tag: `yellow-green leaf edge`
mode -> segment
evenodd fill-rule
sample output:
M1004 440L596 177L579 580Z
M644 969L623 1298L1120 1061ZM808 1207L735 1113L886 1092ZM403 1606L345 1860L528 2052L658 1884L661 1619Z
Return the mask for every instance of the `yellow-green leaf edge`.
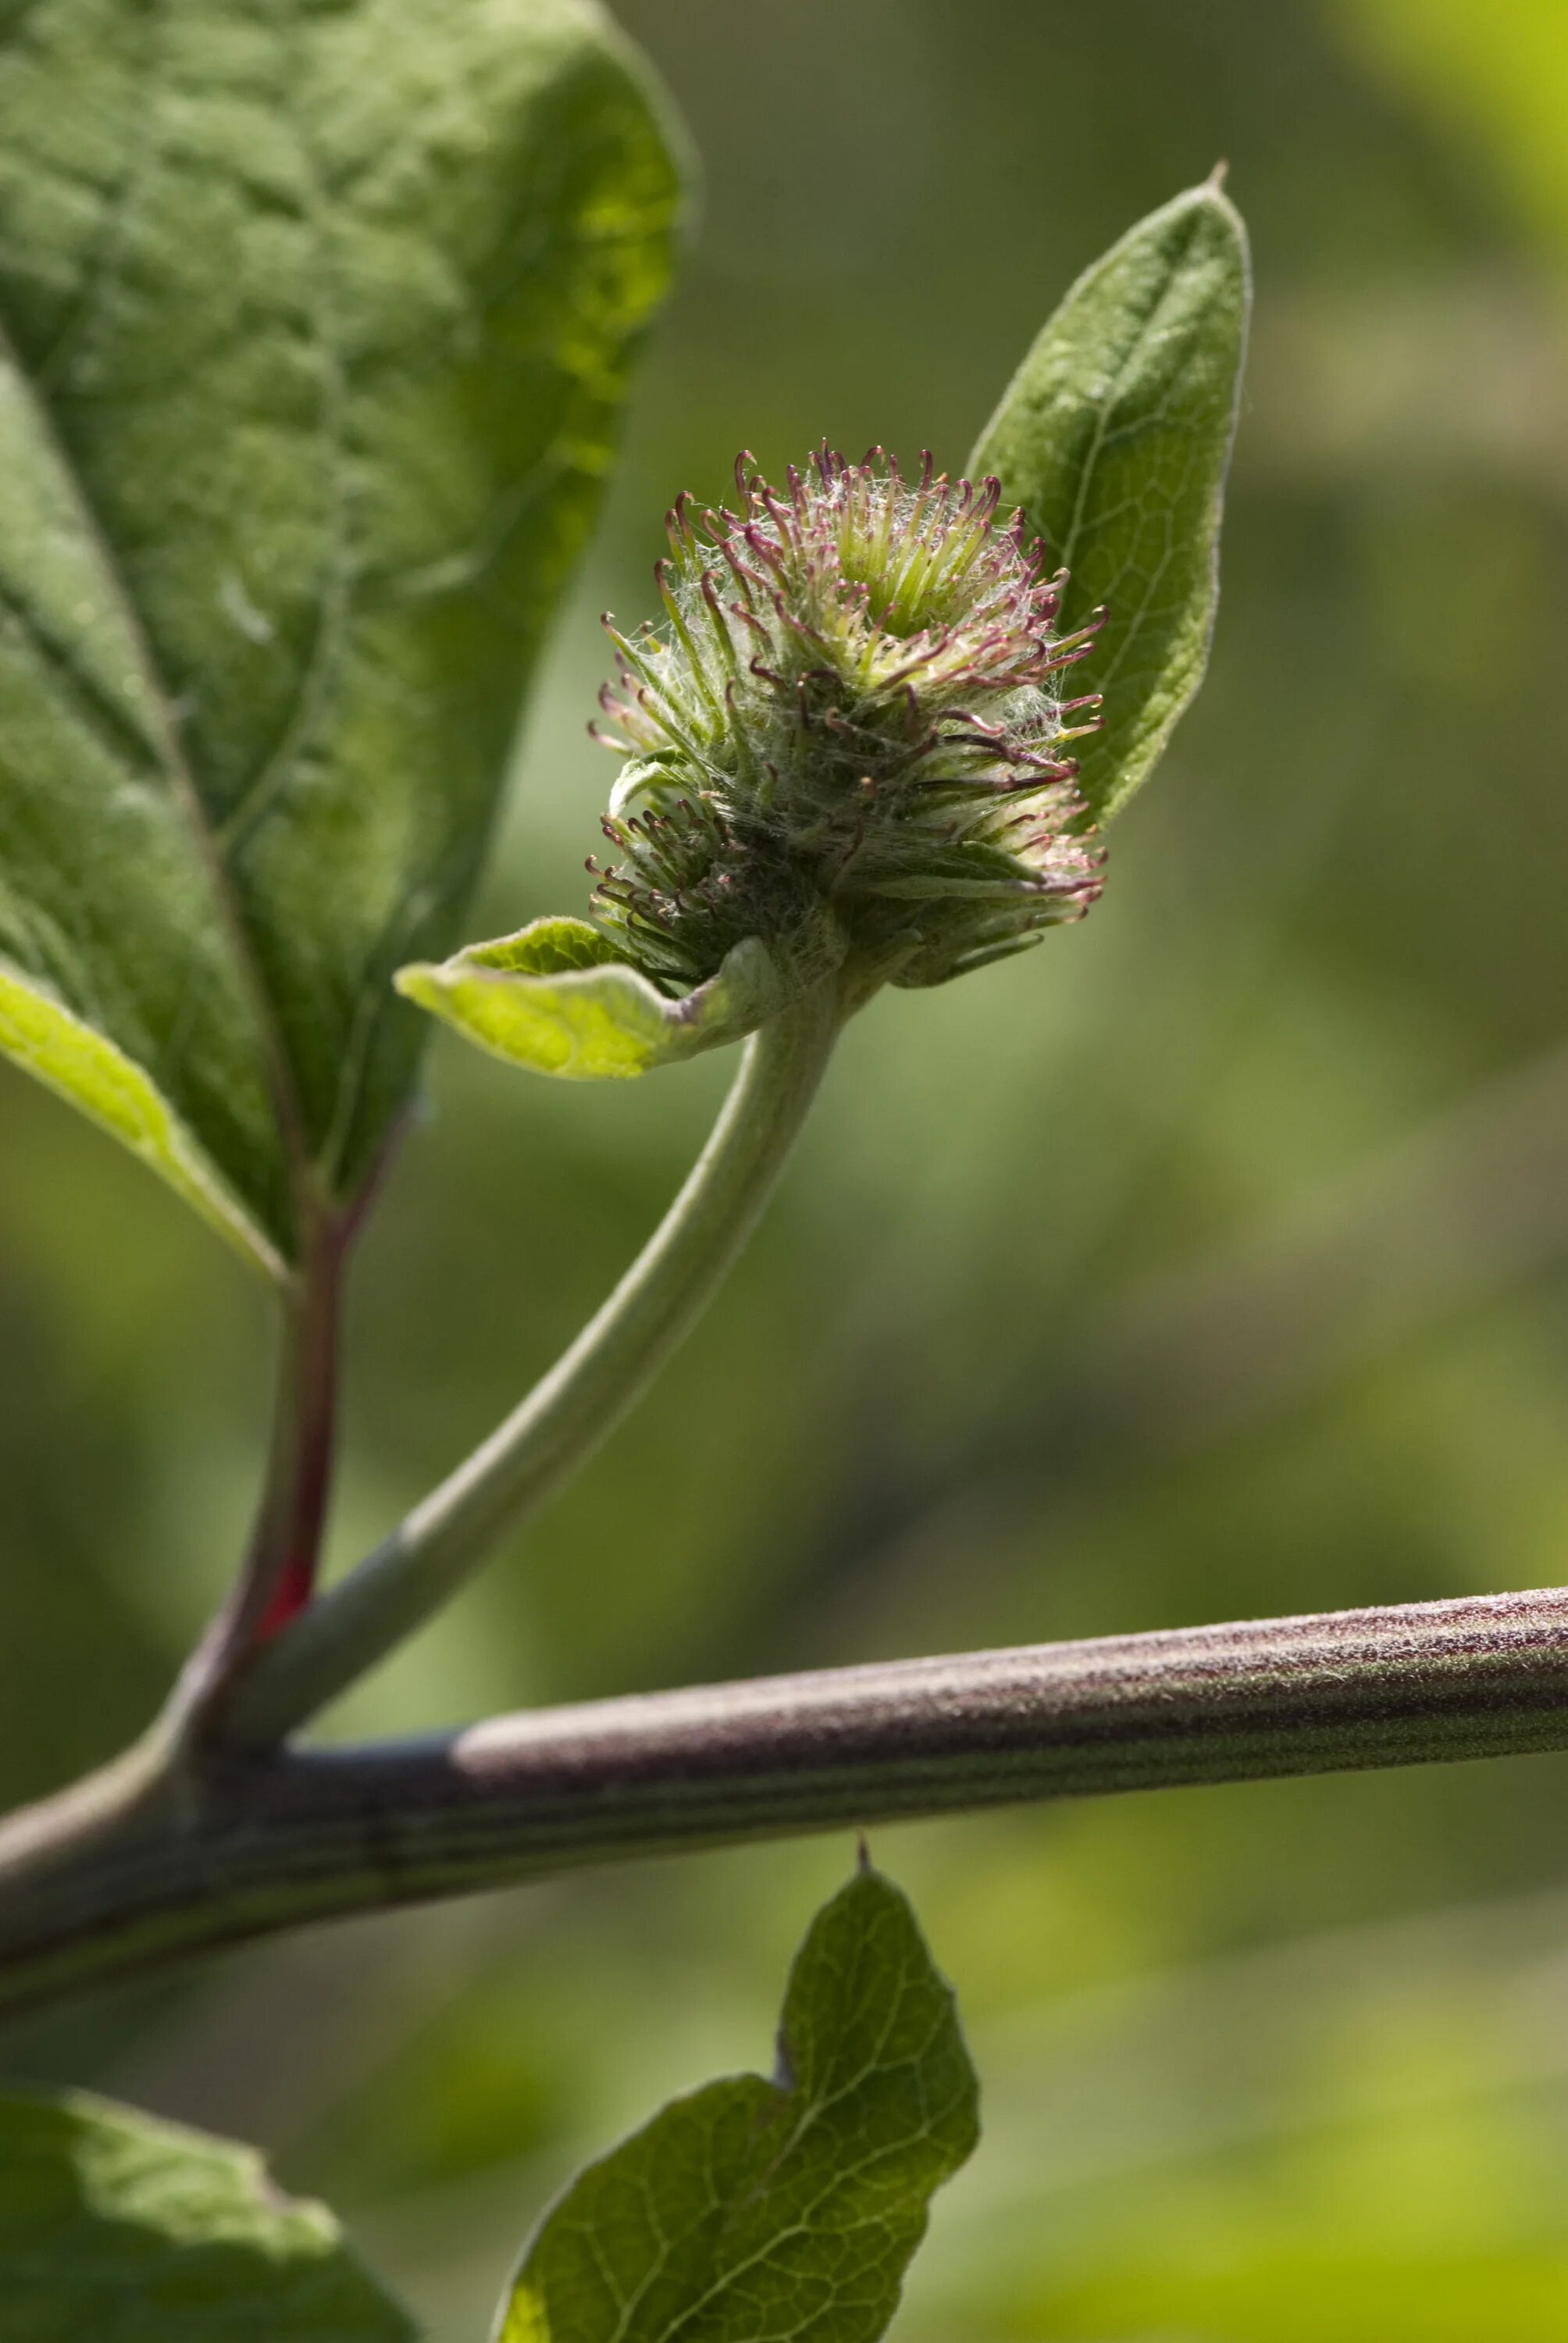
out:
M0 961L0 1051L112 1135L164 1180L252 1266L282 1282L288 1267L256 1222L246 1214L146 1072L111 1041Z

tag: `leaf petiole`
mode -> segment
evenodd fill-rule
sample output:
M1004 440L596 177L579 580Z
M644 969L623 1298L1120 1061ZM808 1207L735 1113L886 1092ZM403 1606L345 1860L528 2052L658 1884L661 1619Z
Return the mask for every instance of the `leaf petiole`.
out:
M232 1590L183 1668L161 1722L171 1740L190 1743L220 1729L219 1719L250 1656L309 1605L315 1587L330 1493L337 1409L337 1364L343 1269L353 1222L317 1208L304 1246L302 1262L283 1289L276 1390L271 1444L257 1512L242 1569Z

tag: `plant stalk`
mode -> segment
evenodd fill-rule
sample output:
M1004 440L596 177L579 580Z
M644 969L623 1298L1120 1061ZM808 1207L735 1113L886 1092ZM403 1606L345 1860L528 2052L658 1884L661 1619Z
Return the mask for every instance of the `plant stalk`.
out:
M702 1155L660 1226L608 1301L547 1375L489 1438L347 1577L259 1648L222 1715L222 1735L232 1748L275 1745L374 1666L440 1608L479 1565L497 1536L529 1515L580 1465L622 1417L700 1314L749 1237L785 1163L824 1073L844 1015L836 984L822 984L750 1037L734 1085Z
M310 1921L471 1892L589 1864L1050 1798L1568 1749L1568 1588L815 1672L502 1717L451 1735L351 1750L208 1756L199 1775L171 1789L123 1778L123 1766L0 1829L0 2007L23 2006L178 1956Z
M255 1524L238 1580L182 1670L159 1729L166 1740L196 1742L216 1729L248 1659L309 1604L315 1585L330 1491L336 1433L339 1315L347 1232L341 1223L321 1212L310 1228L300 1264L284 1292L271 1445Z

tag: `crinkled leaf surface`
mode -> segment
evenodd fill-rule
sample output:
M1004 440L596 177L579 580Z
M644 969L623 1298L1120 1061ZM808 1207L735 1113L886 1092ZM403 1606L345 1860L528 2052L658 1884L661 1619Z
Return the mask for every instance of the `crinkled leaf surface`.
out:
M255 2152L73 2093L60 2100L0 2098L0 2343L410 2343L416 2329L345 2247L336 2223L322 2207L282 2197Z
M441 964L414 964L397 973L398 990L479 1046L512 1063L569 1080L627 1079L728 1043L752 1031L789 997L789 988L759 940L746 940L729 953L716 976L677 1001L667 997L644 975L616 959L613 946L586 922L557 916L539 920L513 936L466 948Z
M447 949L482 848L525 678L603 481L631 342L664 286L676 196L674 166L638 74L586 0L31 0L0 25L0 1047L112 1128L263 1261L288 1255L303 1188L343 1200L361 1182L410 1083L422 1025L392 994L391 972L412 953Z
M1077 675L1105 696L1104 729L1079 744L1081 785L1096 820L1110 818L1149 774L1202 678L1213 623L1222 495L1234 428L1250 301L1249 252L1241 218L1216 186L1189 190L1138 225L1079 280L1035 342L970 460L973 477L994 473L1047 546L1051 563L1072 572L1063 625L1075 628L1101 602L1110 614L1096 650Z
M896 2310L903 2273L925 2230L929 2196L970 2154L978 2134L976 2086L948 1988L934 1968L907 1902L883 1877L865 1870L824 1908L807 1936L791 1975L782 2018L777 2080L749 2075L718 2082L671 2106L568 2188L528 2249L498 2329L498 2343L874 2343Z

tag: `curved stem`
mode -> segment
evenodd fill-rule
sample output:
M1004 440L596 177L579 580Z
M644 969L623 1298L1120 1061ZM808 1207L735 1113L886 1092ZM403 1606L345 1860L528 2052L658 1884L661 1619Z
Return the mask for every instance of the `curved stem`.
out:
M193 1952L310 1921L475 1891L588 1864L1050 1798L1568 1748L1568 1590L1557 1589L821 1671L502 1717L451 1735L357 1749L240 1756L208 1752L197 1775L169 1776L154 1748L0 1827L0 2007L21 2006Z
M703 1153L658 1231L610 1297L554 1367L493 1434L341 1583L288 1624L258 1653L221 1719L224 1737L234 1747L274 1744L337 1695L439 1609L478 1565L490 1544L548 1497L608 1433L700 1314L751 1232L792 1146L826 1068L843 1015L837 990L831 983L818 987L749 1040L740 1071Z

